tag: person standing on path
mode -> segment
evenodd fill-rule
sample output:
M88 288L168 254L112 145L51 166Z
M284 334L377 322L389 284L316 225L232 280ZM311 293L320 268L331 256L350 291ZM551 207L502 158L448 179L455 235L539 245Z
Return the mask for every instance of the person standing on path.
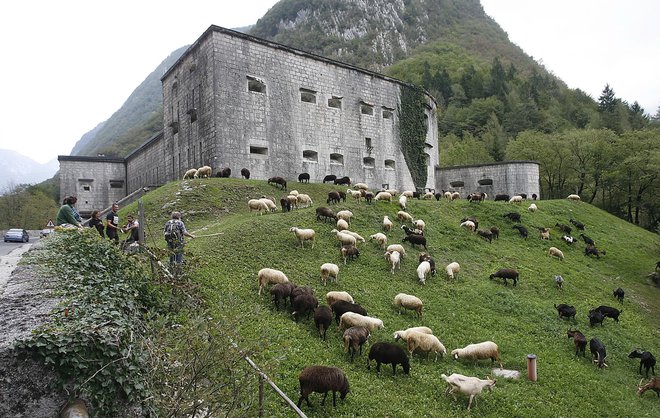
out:
M117 213L119 209L119 205L115 202L112 206L111 210L106 216L106 235L108 239L113 240L117 245L119 242L119 236L118 232L119 228L118 226L119 222L119 217Z

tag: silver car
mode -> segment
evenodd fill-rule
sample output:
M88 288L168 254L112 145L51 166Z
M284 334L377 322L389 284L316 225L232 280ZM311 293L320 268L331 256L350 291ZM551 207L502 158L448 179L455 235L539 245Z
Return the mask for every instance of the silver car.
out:
M5 234L4 238L4 242L22 242L27 243L29 240L29 236L28 232L24 229L9 229Z

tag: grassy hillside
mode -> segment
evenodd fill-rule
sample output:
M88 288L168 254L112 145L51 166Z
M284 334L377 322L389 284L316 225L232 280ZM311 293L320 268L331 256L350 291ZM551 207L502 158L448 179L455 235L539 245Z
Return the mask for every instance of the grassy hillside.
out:
M536 202L540 211L530 215L524 205L487 201L477 205L466 201L409 201L409 213L426 221L430 253L438 263L439 273L420 286L415 275L419 250L408 247L401 270L392 275L380 249L373 242L359 243L360 258L343 265L330 223L315 221L314 208L325 204L326 193L335 187L317 184L289 186L313 197L315 207L261 216L247 213L246 200L264 195L280 198L284 193L260 180L210 179L169 183L144 197L149 243L164 247L160 230L172 209L182 210L189 230L199 235L186 246L190 263L188 278L199 283L214 319L240 315L236 331L246 344L263 339L270 344L250 355L294 402L298 400L298 373L312 363L342 367L351 383L351 394L333 410L331 401L321 408L318 394L310 396L315 408L301 408L311 416L459 416L465 414L466 398L454 401L444 395L445 385L439 374L453 372L482 377L492 372L490 362L453 361L448 355L435 362L415 354L408 377L385 366L379 375L365 367L369 346L378 341L392 341L393 331L419 325L429 326L449 350L489 339L499 344L505 368L520 370L526 376L526 355L534 352L538 357L538 382L499 379L493 392L480 395L472 413L478 416L659 416L660 406L652 393L639 398L636 393L638 360L626 358L631 349L639 346L660 356L659 336L660 312L658 290L646 280L660 254L660 238L587 204L560 200ZM373 332L365 351L351 364L342 350L341 333L333 323L326 342L319 340L312 319L294 322L289 311L276 311L267 294L257 295L256 272L265 266L280 269L297 285L311 286L322 304L328 290L346 290L373 316L383 319L386 329ZM554 228L550 242L539 240L535 227L567 223L570 217L587 224L586 232L607 254L599 260L583 256L584 244L568 247ZM350 228L366 238L379 231L384 214L394 219L398 205L379 202L372 205L347 201L334 207L352 210L355 216ZM575 359L573 342L566 337L567 328L579 328L588 338L597 337L606 345L608 369L598 370L588 357ZM620 286L627 292L619 324L608 318L603 326L589 327L586 311L599 305L619 306L611 291ZM400 292L417 295L425 302L423 319L417 320L411 312L400 314L392 307L393 296ZM461 217L477 216L481 227L499 226L500 238L492 244L458 227ZM301 249L289 229L292 225L317 230L316 248ZM489 274L502 267L514 267L522 273L517 287L488 279ZM319 282L319 266L326 261L340 265L339 280L324 287ZM518 209L531 237L522 240L502 214ZM272 391L266 391L267 416L292 416ZM578 308L576 321L560 320L553 306L565 302ZM455 260L463 266L457 280L449 282L441 268ZM546 256L551 245L564 250L565 262ZM400 243L404 233L399 228L388 234L389 243ZM556 289L553 279L559 273L566 279L563 292ZM135 205L121 212L135 212Z

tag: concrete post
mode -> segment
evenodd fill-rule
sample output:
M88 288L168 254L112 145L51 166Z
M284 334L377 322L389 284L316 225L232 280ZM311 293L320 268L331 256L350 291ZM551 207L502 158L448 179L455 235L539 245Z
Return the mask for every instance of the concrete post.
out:
M531 354L527 355L527 363L528 379L531 381L537 381L537 369L536 360L537 356L534 354Z

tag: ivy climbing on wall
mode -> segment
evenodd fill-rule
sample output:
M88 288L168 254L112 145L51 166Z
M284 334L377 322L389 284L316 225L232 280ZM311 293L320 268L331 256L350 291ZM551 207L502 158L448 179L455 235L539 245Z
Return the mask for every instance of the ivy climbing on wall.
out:
M399 119L399 129L402 153L412 176L413 181L416 187L421 188L425 187L427 179L427 163L425 155L425 143L427 132L427 120L425 116L426 97L422 90L413 86L404 85L401 89L400 98L400 104L398 109Z

